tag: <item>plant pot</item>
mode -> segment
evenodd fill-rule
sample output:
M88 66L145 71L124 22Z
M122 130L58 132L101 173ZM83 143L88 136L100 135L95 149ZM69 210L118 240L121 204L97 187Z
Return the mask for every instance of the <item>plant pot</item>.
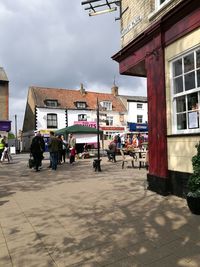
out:
M195 197L187 196L187 203L190 210L193 214L200 215L200 197Z

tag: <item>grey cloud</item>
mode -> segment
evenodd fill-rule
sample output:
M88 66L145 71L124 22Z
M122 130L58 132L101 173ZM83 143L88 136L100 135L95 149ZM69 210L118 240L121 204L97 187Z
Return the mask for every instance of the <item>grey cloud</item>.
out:
M120 50L120 27L119 22L114 22L119 13L106 14L101 16L89 17L87 12L81 4L81 1L57 0L58 1L50 0L1 0L0 7L0 38L1 42L0 57L0 65L4 67L10 82L10 90L11 102L17 105L10 105L10 115L19 114L19 127L21 129L28 88L31 85L77 89L82 81L88 90L93 90L93 86L109 92L115 76L116 83L120 89L120 93L129 94L146 95L146 80L142 79L119 75L118 64L111 59L111 56Z

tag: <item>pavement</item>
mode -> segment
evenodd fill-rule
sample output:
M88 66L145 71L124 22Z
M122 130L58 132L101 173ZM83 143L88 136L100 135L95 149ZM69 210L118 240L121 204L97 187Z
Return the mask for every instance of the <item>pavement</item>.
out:
M41 172L35 172L27 167L28 154L18 154L13 156L13 162L0 164L0 267L100 267L104 266L111 267L139 267L143 266L154 267L200 267L200 216L191 214L184 199L173 196L163 197L147 189L146 176L146 169L132 168L128 166L121 168L121 156L117 157L117 163L107 162L107 158L103 158L101 164L102 172L94 172L92 165L93 159L79 159L72 167L68 162L59 166L57 171L48 170L49 161L46 154Z

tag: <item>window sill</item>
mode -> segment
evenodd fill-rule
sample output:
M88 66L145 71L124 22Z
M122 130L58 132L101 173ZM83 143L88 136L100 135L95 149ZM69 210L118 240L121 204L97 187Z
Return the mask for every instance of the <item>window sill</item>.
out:
M153 20L156 16L160 14L172 1L173 0L170 0L165 3L162 3L164 4L160 7L156 9L152 12L150 13L148 17L149 21Z
M196 133L198 132L194 133L189 133L175 134L171 134L166 136L170 138L176 137L191 136L200 136L200 132Z

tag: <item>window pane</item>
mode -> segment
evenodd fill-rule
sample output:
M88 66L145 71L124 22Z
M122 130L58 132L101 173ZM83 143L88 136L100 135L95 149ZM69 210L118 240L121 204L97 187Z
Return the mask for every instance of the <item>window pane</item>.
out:
M177 76L182 74L182 59L180 59L176 61L173 63L173 76Z
M197 73L197 87L200 87L200 70L198 70Z
M142 109L143 108L143 104L137 103L137 109Z
M189 90L195 88L195 72L191 72L191 73L185 75L185 90Z
M197 51L196 52L196 60L197 68L199 68L200 66L200 50L199 50Z
M176 94L182 92L183 92L183 81L182 77L177 77L179 78L175 78L174 81L174 94Z
M183 114L177 114L177 129L180 130L186 129L186 114L185 113Z
M188 56L184 57L184 71L185 73L194 69L194 53L190 54Z
M47 128L57 128L57 115L55 114L47 114Z
M194 110L198 109L198 93L192 93L194 94L190 94L187 96L188 102L188 110Z
M137 115L137 123L142 123L143 119L143 116L141 115Z
M182 97L178 97L176 100L176 107L177 113L186 111L186 105L185 96L180 96Z

